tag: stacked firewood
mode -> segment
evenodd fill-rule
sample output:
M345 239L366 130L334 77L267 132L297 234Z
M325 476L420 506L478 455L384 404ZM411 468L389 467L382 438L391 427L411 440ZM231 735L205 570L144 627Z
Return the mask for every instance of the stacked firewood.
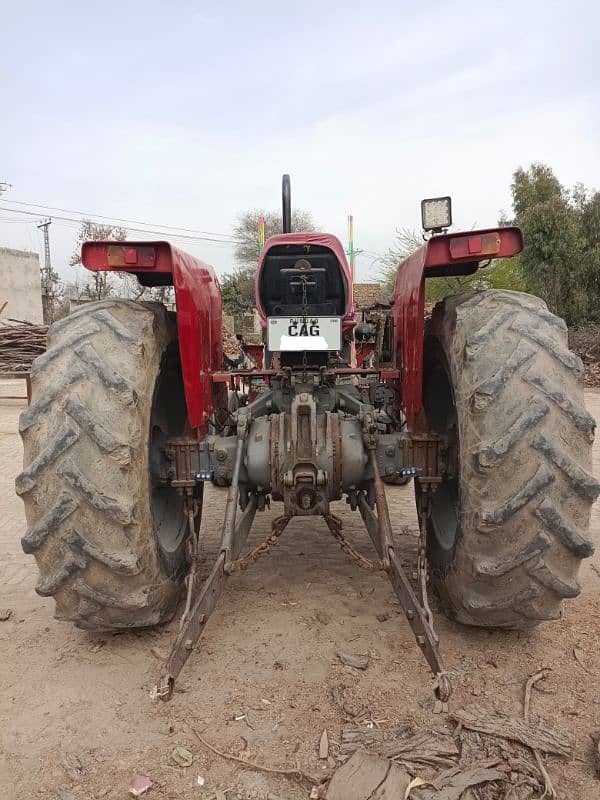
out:
M15 372L28 372L34 359L39 355L45 352L48 326L30 323L18 320L9 319L0 321L0 373Z

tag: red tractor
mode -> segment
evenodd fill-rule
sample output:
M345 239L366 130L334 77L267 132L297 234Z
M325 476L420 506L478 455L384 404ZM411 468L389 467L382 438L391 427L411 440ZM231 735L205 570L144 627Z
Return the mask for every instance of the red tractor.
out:
M195 646L229 576L251 564L279 536L293 516L321 516L346 553L362 566L387 572L418 643L433 672L438 704L446 703L451 691L427 599L427 581L432 582L449 616L467 625L524 629L561 616L564 598L577 596L579 562L593 552L588 532L590 508L600 489L590 472L594 420L583 407L582 362L568 350L566 326L538 298L516 292L488 290L446 298L424 324L425 279L436 276L472 274L488 259L511 257L522 250L521 232L515 226L450 234L450 198L422 202L426 243L399 266L385 332L388 362L357 367L351 272L341 243L330 234L292 233L289 177L283 176L283 233L266 241L256 274L256 302L265 340L264 366L252 372L222 371L221 292L212 268L163 242L89 242L83 245L82 262L91 271L119 271L135 275L143 286L174 285L177 313L169 313L162 305L111 298L82 307L50 328L48 351L33 363L31 405L19 419L26 457L15 487L25 504L28 528L22 540L24 552L34 554L39 568L38 594L55 597L57 617L94 631L154 626L171 618L185 593L182 627L153 694L168 700L179 672ZM406 576L398 559L383 481L413 476L420 534L414 585ZM206 481L228 485L219 554L205 583L197 585L203 490ZM368 560L347 541L330 504L343 498L360 514L374 547L374 559ZM242 556L255 515L273 500L282 504L268 541ZM231 412L227 390L241 381L254 387L250 401Z

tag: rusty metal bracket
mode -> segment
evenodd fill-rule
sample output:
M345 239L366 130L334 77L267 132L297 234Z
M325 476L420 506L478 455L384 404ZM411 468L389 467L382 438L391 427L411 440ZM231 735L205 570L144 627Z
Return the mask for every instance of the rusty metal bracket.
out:
M175 682L201 635L210 615L214 609L223 589L227 576L224 570L225 554L221 552L208 578L205 582L186 619L176 639L169 656L164 664L159 678L151 693L151 698L155 700L159 699L165 701L171 699L174 689Z
M376 549L383 559L390 580L415 636L417 642L436 678L434 691L437 698L442 704L447 703L452 692L452 686L439 649L439 639L434 630L432 616L428 605L425 585L421 571L421 582L422 602L419 601L395 554L389 510L384 486L377 467L375 437L365 430L364 436L369 452L369 457L373 472L373 480L375 492L376 517L379 534L379 545ZM359 507L369 533L374 540L375 516L363 497L364 502ZM420 526L424 525L424 519L420 519ZM425 555L420 553L418 558L422 559Z
M435 694L442 703L448 702L452 689L445 665L439 649L438 638L429 622L424 608L419 602L411 585L398 560L393 547L388 552L390 565L388 571L390 580L415 636L415 638L436 678Z

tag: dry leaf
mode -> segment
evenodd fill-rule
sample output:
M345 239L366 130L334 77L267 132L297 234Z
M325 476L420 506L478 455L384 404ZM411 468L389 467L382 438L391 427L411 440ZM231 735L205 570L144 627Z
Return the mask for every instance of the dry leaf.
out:
M419 777L414 777L416 778L412 779L406 789L404 796L404 800L408 800L412 789L422 786L428 785L432 785L431 782L426 780Z

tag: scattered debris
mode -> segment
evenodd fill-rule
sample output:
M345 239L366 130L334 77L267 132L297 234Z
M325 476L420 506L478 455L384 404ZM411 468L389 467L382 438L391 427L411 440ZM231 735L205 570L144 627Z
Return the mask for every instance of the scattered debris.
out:
M415 777L417 778L412 779L406 789L404 795L404 800L408 800L411 793L412 789L424 786L430 785L428 781L425 780L420 777Z
M331 688L331 694L333 702L342 712L346 721L352 721L359 722L370 717L370 711L367 706L357 701L352 701L346 697L347 686L339 685Z
M319 747L319 758L324 759L328 758L329 752L329 743L327 731L328 730L324 729L320 738Z
M194 758L193 754L186 748L182 746L177 746L171 751L170 758L175 765L186 768L192 765Z
M344 651L338 651L337 655L340 661L346 666L361 670L366 670L369 664L370 659L368 654L365 655L348 653Z
M248 769L284 776L311 785L317 785L321 782L322 778L318 779L300 769L283 769L265 766L219 750L207 741L192 727L188 725L188 728L191 733L201 744L212 752L224 759L238 763L244 766Z
M490 762L483 762L479 764L473 764L466 768L456 767L436 776L429 784L435 788L420 791L412 796L417 800L459 800L472 787L495 781L508 779L508 768L498 760Z
M409 796L413 800L466 800L467 792L473 787L496 781L509 781L510 768L499 759L476 762L465 766L455 765L441 773L431 777L420 775L411 776L404 763L399 764L379 755L361 750L357 750L348 761L337 770L332 778L327 791L326 800L408 800Z
M329 785L326 795L326 800L383 800L387 798L401 798L406 797L405 792L410 783L410 776L399 766L380 756L368 753L363 750L357 750L352 757L335 772Z
M459 751L456 741L451 735L433 731L420 731L413 733L412 727L407 723L401 723L392 727L366 730L355 725L346 725L342 730L340 754L345 755L355 752L360 748L392 760L401 762L410 773L415 773L425 767L438 769L453 766L458 762Z
M379 748L392 741L410 736L415 732L412 726L409 722L401 722L395 725L384 728L368 728L354 724L347 724L343 726L341 734L340 755L351 755L358 747L379 753Z
M166 654L162 652L159 648L153 646L151 647L150 648L150 653L162 663L166 660L167 656Z
M238 367L243 363L244 357L244 352L240 342L234 334L223 324L221 331L222 344L223 348L224 364L225 367Z
M376 615L377 620L380 622L384 622L390 619L390 614L386 612L382 613L380 613Z
M129 794L135 797L139 797L147 792L153 786L153 782L146 776L135 774L133 777L129 790Z
M92 643L89 648L90 652L95 653L95 652L99 652L106 644L106 640L101 639Z
M200 786L204 786L205 784L205 779L202 775L198 775L197 778L197 784Z
M530 748L559 755L569 759L572 755L572 746L567 737L555 731L538 726L532 725L522 720L473 704L465 708L451 712L450 717L467 729L494 736L518 742Z
M12 609L9 608L5 608L0 610L0 621L6 621L10 619L13 613Z
M526 722L529 722L529 712L531 695L531 691L534 685L539 681L545 678L550 670L549 668L543 668L529 677L525 684L523 710L523 717ZM557 795L549 775L543 762L539 749L531 748L538 767L544 780L544 797L557 798Z

